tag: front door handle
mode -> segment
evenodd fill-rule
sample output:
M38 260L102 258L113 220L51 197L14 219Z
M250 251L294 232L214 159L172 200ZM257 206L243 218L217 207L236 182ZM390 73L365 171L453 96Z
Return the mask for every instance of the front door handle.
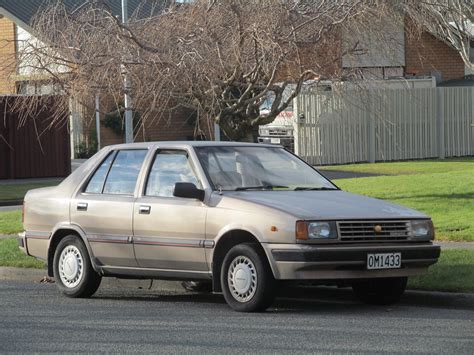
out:
M81 202L77 204L77 210L80 211L87 211L88 205L87 203Z
M139 207L139 214L150 214L151 208L151 206L147 205L142 205L140 206Z

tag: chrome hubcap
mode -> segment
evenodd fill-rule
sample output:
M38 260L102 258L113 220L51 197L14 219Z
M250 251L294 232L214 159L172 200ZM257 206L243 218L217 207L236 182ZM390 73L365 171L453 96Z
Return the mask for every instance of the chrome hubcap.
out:
M250 259L244 256L237 256L232 262L228 271L228 285L232 295L238 302L247 302L252 299L256 291L257 285L257 273L254 265Z
M62 282L66 287L70 288L74 288L79 284L82 279L83 275L83 258L78 248L72 245L66 246L61 253L59 260L59 275Z

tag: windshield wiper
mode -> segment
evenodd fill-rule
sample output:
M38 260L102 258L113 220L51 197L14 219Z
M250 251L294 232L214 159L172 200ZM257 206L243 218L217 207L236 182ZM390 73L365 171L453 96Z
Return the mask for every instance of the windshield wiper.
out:
M293 189L295 190L294 191L308 190L319 191L333 190L337 190L336 188L324 187L297 187Z
M237 187L234 191L254 190L262 189L266 189L283 188L289 188L288 186L276 185L264 185L262 186L243 187Z

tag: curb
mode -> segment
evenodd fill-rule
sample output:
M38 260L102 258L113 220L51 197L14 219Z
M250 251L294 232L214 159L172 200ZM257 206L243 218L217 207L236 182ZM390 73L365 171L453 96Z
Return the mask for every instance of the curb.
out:
M122 279L111 277L103 277L100 288L105 289L138 290L170 292L181 294L190 293L182 287L181 281L151 280L149 279L144 280ZM26 282L39 283L51 283L52 280L47 275L46 269L40 269L9 267L0 267L0 281L5 280ZM405 297L415 300L423 300L428 295L439 302L443 303L448 299L455 302L464 301L474 306L474 293L469 293L438 291L433 291L413 289L408 289ZM314 287L286 288L280 295L280 297L295 299L312 299L311 295L325 293L331 294L341 290L336 288L320 286L316 288Z
M123 289L131 289L154 290L182 293L187 292L182 286L180 281L150 280L119 279L112 277L103 277L100 288L114 289L118 288ZM13 267L0 267L0 280L9 280L38 283L50 283L51 278L47 277L47 270L45 269L19 268Z

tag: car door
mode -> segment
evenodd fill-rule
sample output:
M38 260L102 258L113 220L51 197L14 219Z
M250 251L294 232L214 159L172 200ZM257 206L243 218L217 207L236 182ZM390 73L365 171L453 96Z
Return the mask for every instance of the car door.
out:
M134 195L140 170L148 149L125 149L111 152L98 167L82 190L71 200L71 222L80 226L85 232L95 258L103 265L130 267L137 266L132 243L133 227L132 223L134 203L135 199Z
M156 152L149 169L142 193L135 202L133 227L134 231L134 249L139 267L150 268L181 270L208 271L205 253L205 221L207 210L205 205L200 201L196 199L179 198L173 196L175 182L191 182L200 187L201 185L197 178L187 151L174 149L160 149Z

